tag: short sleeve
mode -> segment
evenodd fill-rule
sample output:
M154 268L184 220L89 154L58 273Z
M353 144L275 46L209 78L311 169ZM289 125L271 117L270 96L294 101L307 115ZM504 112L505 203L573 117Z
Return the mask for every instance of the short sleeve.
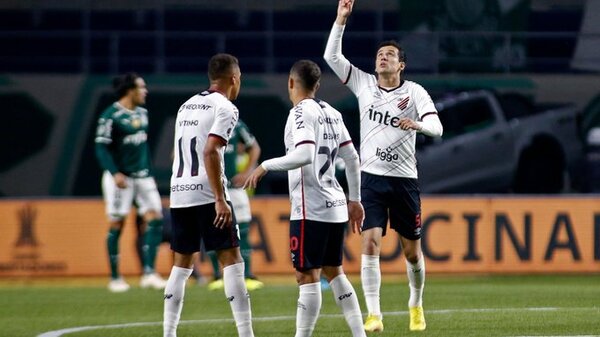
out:
M414 88L413 96L415 100L416 107L419 118L422 118L425 114L433 112L437 112L435 105L429 94L427 92L423 87L417 84Z
M210 129L209 135L217 136L221 138L226 142L228 142L235 127L237 122L238 116L238 111L236 107L231 104L229 105L221 106L216 108L215 118L213 124Z

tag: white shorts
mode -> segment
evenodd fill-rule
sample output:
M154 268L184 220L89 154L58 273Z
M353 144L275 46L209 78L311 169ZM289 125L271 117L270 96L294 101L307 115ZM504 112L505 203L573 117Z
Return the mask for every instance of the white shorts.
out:
M124 218L130 212L134 199L138 210L138 214L142 215L149 211L156 211L161 217L162 211L161 200L154 178L150 177L144 178L136 178L126 177L127 188L122 189L117 187L112 176L109 171L104 171L102 178L102 187L103 195L106 207L106 213L110 220L118 220Z
M251 214L250 203L249 198L245 190L240 188L231 188L228 189L233 207L235 216L238 222L251 222Z

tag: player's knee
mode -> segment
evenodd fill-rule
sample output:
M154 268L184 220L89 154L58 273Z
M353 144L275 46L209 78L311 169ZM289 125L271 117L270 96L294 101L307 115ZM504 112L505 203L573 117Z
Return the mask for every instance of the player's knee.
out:
M161 220L162 218L162 213L155 210L149 210L144 214L144 218L146 222L150 222L154 220Z
M374 237L370 238L367 238L363 239L363 253L369 255L379 255L380 251L380 247L381 245L380 240Z
M341 266L338 267L324 266L322 270L323 275L324 275L328 282L329 282L341 274L343 274L343 271Z
M298 285L308 284L313 283L319 282L320 280L320 274L318 269L309 269L311 270L303 271L296 271L296 278Z
M228 249L220 250L217 251L217 257L219 261L223 266L224 267L235 264L243 262L239 248L235 247L237 248L232 248Z
M405 257L407 261L413 264L416 264L419 260L421 258L421 254L415 251L405 250L404 253Z
M121 230L124 226L124 217L120 217L115 215L111 215L113 216L110 216L109 221L110 228L116 230Z

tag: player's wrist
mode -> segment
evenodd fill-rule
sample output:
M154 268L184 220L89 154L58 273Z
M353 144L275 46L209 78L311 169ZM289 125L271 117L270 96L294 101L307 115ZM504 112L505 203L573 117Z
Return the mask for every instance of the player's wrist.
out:
M348 17L346 16L339 15L336 17L335 24L337 24L339 26L344 27L346 25Z

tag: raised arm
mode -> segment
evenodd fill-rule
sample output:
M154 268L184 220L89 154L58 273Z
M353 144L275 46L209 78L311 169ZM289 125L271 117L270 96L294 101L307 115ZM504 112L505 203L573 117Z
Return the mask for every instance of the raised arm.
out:
M339 0L338 3L337 15L335 23L339 25L343 26L346 24L347 20L351 13L354 4L354 0Z
M348 17L350 16L354 2L353 0L340 0L338 4L337 16L334 24L331 30L324 53L324 59L337 76L344 82L347 82L348 76L350 72L351 64L342 54L342 39L345 26Z

